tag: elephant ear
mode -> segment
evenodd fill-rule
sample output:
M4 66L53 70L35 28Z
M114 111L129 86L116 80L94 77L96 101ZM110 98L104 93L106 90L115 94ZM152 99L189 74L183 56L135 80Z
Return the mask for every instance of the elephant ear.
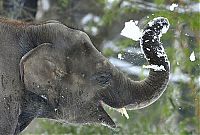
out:
M62 68L63 67L62 62L59 58L62 55L58 49L53 46L53 44L48 43L44 43L35 48L23 56L20 62L20 72L22 81L23 81L26 88L27 89L39 95L44 94L47 92L48 87L52 86L54 81L63 75Z

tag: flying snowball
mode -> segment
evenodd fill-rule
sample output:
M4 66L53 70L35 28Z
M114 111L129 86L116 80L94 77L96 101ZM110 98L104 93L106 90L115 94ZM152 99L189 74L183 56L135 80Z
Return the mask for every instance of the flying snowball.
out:
M142 37L142 32L138 26L137 27L138 21L136 21L130 20L129 22L125 22L125 26L123 30L121 31L121 35L131 39L137 41Z
M190 61L193 61L191 62L195 61L195 56L194 51L193 51L190 56Z

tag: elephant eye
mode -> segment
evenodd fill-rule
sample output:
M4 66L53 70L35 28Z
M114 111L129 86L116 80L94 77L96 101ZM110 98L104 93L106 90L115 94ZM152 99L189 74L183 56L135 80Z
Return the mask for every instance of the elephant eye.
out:
M111 73L107 72L98 72L100 73L95 73L97 74L93 75L92 80L95 80L99 85L104 86L110 84L111 76L112 76Z

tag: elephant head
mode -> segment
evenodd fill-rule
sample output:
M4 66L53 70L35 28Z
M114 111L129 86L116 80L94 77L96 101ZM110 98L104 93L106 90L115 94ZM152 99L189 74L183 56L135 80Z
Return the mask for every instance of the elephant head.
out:
M113 108L139 109L148 106L157 100L165 90L169 79L169 63L161 42L160 41L160 36L164 27L169 27L169 23L167 19L161 17L151 21L144 30L140 42L142 48L147 60L151 66L155 65L163 68L157 69L150 69L149 76L145 79L141 81L136 81L132 80L114 66L96 49L87 35L83 32L69 28L59 23L51 23L40 26L36 26L29 31L33 36L29 36L37 39L41 44L25 54L21 60L20 65L21 77L25 87L25 91L33 92L41 100L37 100L38 107L34 109L35 117L47 118L54 119L61 122L70 123L86 124L95 123L100 123L114 128L116 125L103 108L101 103L104 103ZM28 111L35 106L34 103L26 103L35 100L30 98L24 99L24 110ZM46 38L42 40L38 38ZM29 94L30 97L33 94Z

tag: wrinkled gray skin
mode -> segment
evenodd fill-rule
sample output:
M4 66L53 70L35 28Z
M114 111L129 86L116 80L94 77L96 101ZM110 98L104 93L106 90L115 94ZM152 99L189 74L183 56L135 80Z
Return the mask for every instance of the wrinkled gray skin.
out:
M58 22L52 21L37 25L27 24L5 20L0 20L0 135L17 134L21 132L34 118L47 118L66 123L89 124L103 124L113 128L117 126L104 110L102 106L102 102L114 108L140 109L151 104L159 98L165 90L169 77L169 63L165 54L159 58L157 55L157 49L160 49L162 46L159 40L159 35L163 25L169 25L167 20L160 18L160 20L155 21L153 26L147 26L144 30L144 34L141 40L141 45L149 64L160 65L164 65L165 71L155 71L151 69L148 77L141 81L133 81L116 68L95 48L90 39L84 32L70 28Z

